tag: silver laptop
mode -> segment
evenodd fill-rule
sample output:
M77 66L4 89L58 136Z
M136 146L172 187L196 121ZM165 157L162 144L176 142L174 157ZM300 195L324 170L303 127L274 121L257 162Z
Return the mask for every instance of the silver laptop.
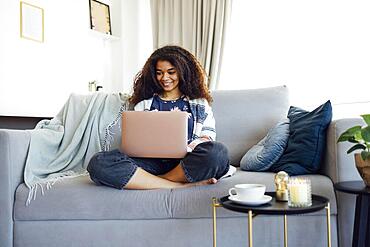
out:
M186 155L187 151L188 114L187 112L175 111L127 111L122 113L122 131L121 150L126 154L131 157L158 158L182 158Z

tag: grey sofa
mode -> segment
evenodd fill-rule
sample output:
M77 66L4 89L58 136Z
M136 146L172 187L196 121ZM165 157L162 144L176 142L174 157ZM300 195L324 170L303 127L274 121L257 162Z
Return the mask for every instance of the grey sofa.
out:
M23 182L23 171L30 139L28 131L0 129L0 246L135 246L212 246L212 221L211 198L225 196L229 188L238 183L266 183L268 192L274 190L274 173L264 172L247 172L238 170L234 176L221 180L217 184L183 189L169 189L138 191L132 190L123 191L96 185L86 176L66 180L56 183L53 188L32 202L30 206L25 206L28 191ZM286 116L289 106L287 87L281 87L235 91L213 91L214 102L213 107L216 123L218 140L226 144L229 149L231 162L237 166L245 152L260 140L275 123ZM332 246L350 246L354 207L354 200L350 195L335 194L333 182L347 180L360 179L353 164L352 157L345 154L346 144L337 145L336 140L341 131L357 120L341 120L332 123L329 130L326 155L321 174L307 176L312 180L313 193L329 197L331 205ZM288 234L289 246L326 246L326 225L325 210L317 212L303 215L288 216ZM246 246L248 242L247 215L217 208L217 224L218 246ZM255 246L283 246L283 217L260 215L254 218L253 239Z

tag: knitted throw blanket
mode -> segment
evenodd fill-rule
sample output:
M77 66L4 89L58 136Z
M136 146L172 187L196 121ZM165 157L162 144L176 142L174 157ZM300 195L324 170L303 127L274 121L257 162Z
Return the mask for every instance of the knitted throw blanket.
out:
M110 147L113 142L113 127L120 122L122 112L128 109L128 96L119 94L96 93L88 95L80 95L72 94L67 101L59 113L52 120L43 120L38 123L34 130L30 131L31 136L28 154L25 167L24 176L25 183L29 189L29 193L26 205L30 204L31 200L36 198L38 188L40 188L42 194L44 194L44 187L48 189L57 181L62 178L74 177L88 174L86 168L90 159L96 152L103 151L107 151L118 146Z

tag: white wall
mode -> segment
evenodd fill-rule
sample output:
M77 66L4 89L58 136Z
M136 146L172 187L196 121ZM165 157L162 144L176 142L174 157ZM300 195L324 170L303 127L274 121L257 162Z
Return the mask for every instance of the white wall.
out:
M30 0L26 2L43 8L45 13L45 43L40 43L20 38L19 27L20 23L19 16L20 2L11 0L1 0L0 5L0 23L1 27L0 38L0 115L9 116L38 116L42 117L53 116L60 110L70 93L88 93L88 81L97 80L102 83L106 91L123 89L121 69L118 73L116 69L122 67L122 50L120 40L112 41L105 41L98 35L94 35L89 26L89 2L85 0L68 0L62 1ZM121 4L119 0L104 1L111 5L112 25L113 34L121 36L120 15Z
M135 76L142 68L147 58L149 57L153 50L150 4L150 0L126 0L122 2L122 16L124 17L122 21L122 35L123 59L123 67L122 71L123 83L123 87L122 91L129 94L132 90L133 80Z
M152 45L149 0L101 0L110 5L113 39L108 39L103 35L99 35L89 28L89 0L65 0L61 2L42 0L27 0L26 2L43 8L45 13L45 43L40 43L20 38L19 29L19 14L20 2L12 0L0 0L0 69L0 115L7 116L27 116L52 117L61 109L71 92L84 94L88 93L88 81L97 80L99 85L103 85L103 91L110 92L131 92L132 82L135 75L142 67L146 59L152 51Z

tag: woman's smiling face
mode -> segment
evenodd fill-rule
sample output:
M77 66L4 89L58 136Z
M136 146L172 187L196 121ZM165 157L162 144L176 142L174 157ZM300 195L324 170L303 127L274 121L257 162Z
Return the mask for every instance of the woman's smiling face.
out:
M176 96L181 96L181 93L179 89L179 81L178 74L176 69L170 62L163 60L159 60L156 65L156 78L159 83L163 89L165 95L178 97Z

